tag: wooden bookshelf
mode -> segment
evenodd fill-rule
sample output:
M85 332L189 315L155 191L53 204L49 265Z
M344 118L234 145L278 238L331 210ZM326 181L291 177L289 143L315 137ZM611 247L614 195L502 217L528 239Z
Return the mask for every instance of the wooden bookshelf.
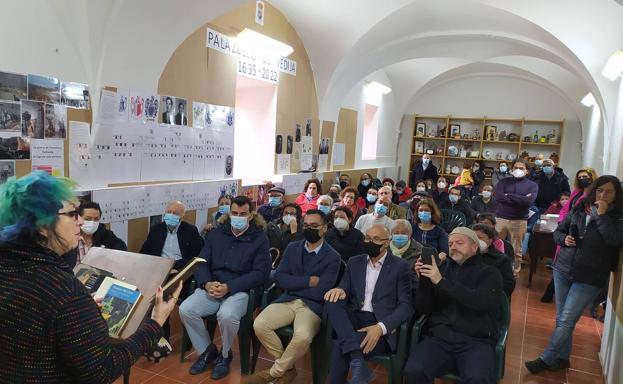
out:
M481 161L481 166L496 168L500 162L511 163L512 159L520 156L524 151L528 152L530 163L540 152L547 158L556 153L560 164L561 154L561 146L564 124L564 120L548 120L520 118L467 117L415 115L410 161L411 168L422 155L431 151L430 155L432 163L437 167L440 175L452 179L458 175L450 172L447 167L459 166L459 174L462 169L462 164L467 161ZM454 147L452 155L449 154L450 147Z

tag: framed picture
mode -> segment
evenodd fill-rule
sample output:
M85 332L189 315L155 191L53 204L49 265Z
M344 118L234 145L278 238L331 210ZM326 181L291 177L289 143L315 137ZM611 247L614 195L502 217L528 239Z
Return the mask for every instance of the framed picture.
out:
M456 124L451 124L450 127L450 137L459 138L460 138L461 134L460 129L460 125Z
M419 140L416 140L415 143L415 153L420 154L424 153L424 142Z
M490 141L496 141L497 135L497 127L493 125L489 125L485 126L485 140Z
M426 125L425 123L417 123L416 126L416 137L425 137Z

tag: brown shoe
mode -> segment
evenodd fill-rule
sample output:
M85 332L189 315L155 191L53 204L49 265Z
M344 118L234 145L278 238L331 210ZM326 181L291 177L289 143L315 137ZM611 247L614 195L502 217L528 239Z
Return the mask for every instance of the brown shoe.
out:
M253 375L247 377L243 382L245 384L266 384L274 382L275 382L280 379L279 378L275 378L271 376L270 372L270 368L262 371L254 373Z
M292 368L285 372L283 376L279 378L275 381L275 384L288 384L293 383L297 375L296 367L292 367Z

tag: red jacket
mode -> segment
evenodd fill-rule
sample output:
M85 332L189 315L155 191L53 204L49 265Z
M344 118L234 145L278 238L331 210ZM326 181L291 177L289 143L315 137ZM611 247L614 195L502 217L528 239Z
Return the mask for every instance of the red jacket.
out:
M306 193L302 193L296 198L295 203L300 207L302 211L302 215L304 216L308 210L313 209L318 209L317 201L320 196L319 194L318 194L310 200L307 196Z

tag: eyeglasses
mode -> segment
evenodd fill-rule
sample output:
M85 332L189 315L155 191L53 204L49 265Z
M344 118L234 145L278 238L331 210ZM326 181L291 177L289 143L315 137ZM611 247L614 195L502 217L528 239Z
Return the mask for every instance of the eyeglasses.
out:
M381 242L389 240L389 238L384 238L376 237L370 237L366 235L364 238L365 243L366 242L370 242L371 241L377 244Z
M79 212L76 210L71 210L73 211L63 212L59 212L58 215L64 215L69 217L73 219L73 220L77 220L79 216Z

